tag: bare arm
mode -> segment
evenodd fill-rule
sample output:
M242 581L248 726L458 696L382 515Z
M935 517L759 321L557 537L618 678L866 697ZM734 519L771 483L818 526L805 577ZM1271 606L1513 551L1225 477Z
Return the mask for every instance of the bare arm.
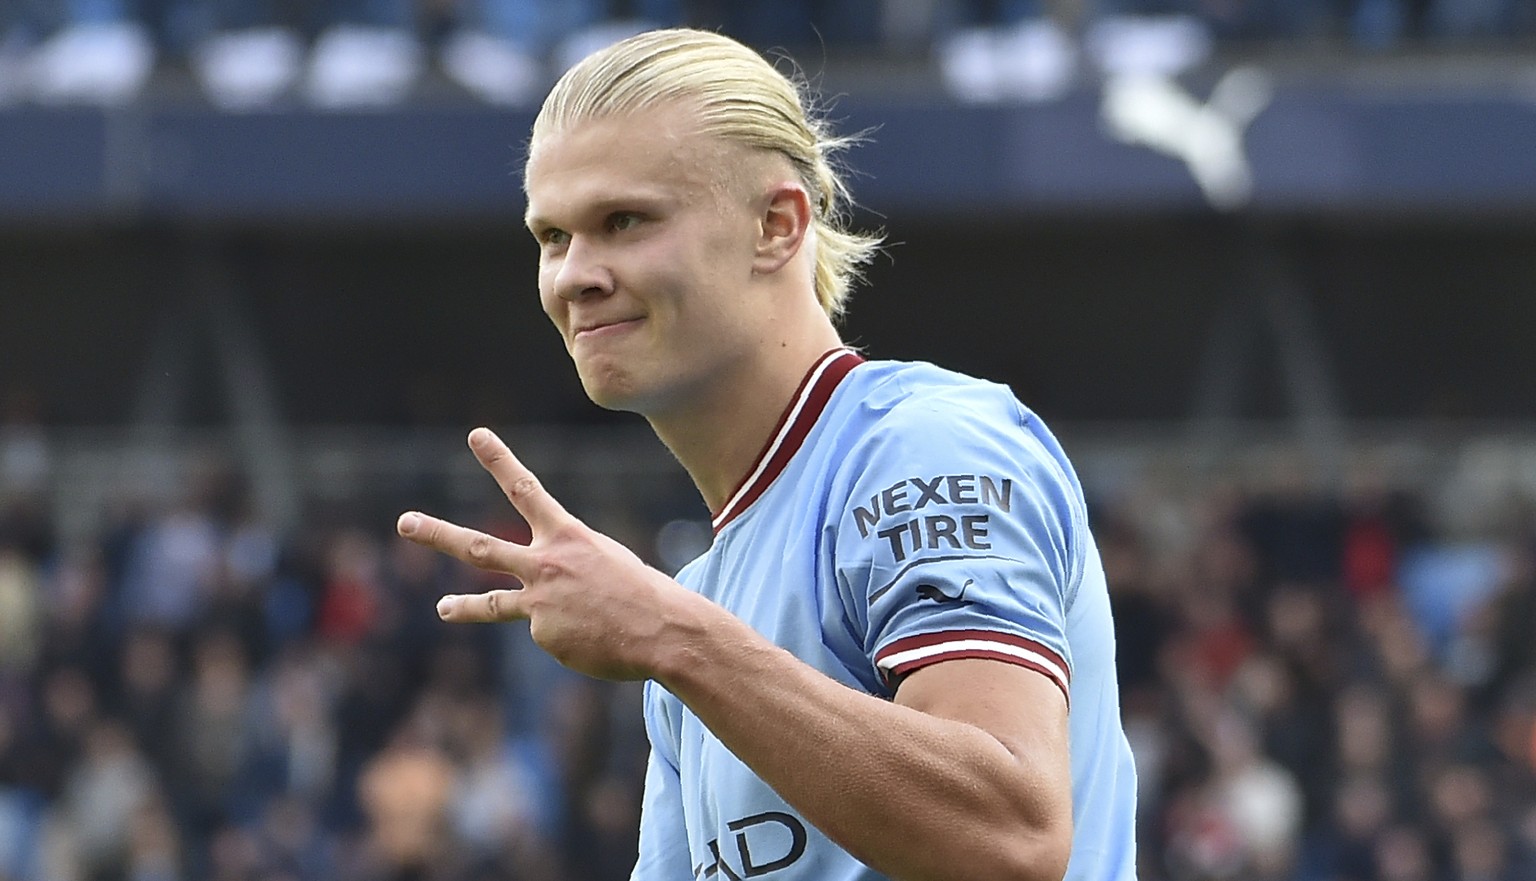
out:
M895 879L1059 879L1065 872L1071 837L1071 812L1065 700L1057 686L1034 671L991 660L953 660L918 670L900 687L895 704L849 689L764 641L703 634L674 662L664 663L659 677L731 750L823 832L863 862ZM722 620L714 624L714 635L734 626Z
M773 645L735 616L645 565L616 542L586 527L564 511L491 433L476 431L470 445L534 529L534 542L526 548L416 513L401 517L400 534L486 569L516 574L525 589L445 598L438 608L445 620L459 622L529 620L534 639L566 666L604 678L654 678L681 699L720 740L812 823L860 860L894 879L1059 880L1065 872L1072 834L1065 698L1053 682L1033 671L991 660L952 660L916 671L901 686L894 704L847 688Z

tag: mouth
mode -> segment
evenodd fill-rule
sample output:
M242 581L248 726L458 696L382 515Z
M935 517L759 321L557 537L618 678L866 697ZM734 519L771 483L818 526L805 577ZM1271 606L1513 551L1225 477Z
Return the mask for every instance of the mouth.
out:
M573 336L573 340L605 337L619 334L638 325L644 318L634 318L614 321L602 321L585 323L577 327Z

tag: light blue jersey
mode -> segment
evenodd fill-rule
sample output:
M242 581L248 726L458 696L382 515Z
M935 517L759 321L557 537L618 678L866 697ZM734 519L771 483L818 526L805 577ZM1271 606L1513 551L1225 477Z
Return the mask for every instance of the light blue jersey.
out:
M747 479L715 518L713 547L681 572L677 580L733 612L777 645L841 683L889 699L903 676L924 666L956 658L988 658L1020 665L1047 677L1068 696L1075 833L1067 878L1081 881L1127 881L1134 878L1135 776L1120 722L1108 593L1077 478L1053 436L1006 388L919 363L874 362L839 348L813 367ZM635 881L764 878L812 881L876 881L882 877L829 841L732 754L680 701L655 682L646 683L645 714L651 743Z

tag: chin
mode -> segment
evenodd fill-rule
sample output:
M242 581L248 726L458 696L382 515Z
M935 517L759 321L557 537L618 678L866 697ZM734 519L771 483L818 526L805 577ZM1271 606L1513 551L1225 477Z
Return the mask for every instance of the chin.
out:
M590 400L598 406L611 411L627 412L650 418L668 411L676 396L666 394L662 388L650 387L641 387L631 381L621 382L612 381L616 377L606 377L610 381L601 382L589 380L584 374L582 380L583 387Z
M605 353L588 353L587 357L576 360L577 373L586 394L593 403L605 409L649 416L665 411L675 404L686 387L672 371L652 363L636 364L633 359L614 358Z
M599 407L610 411L640 413L640 407L627 398L606 394L602 392L589 389L587 393L590 400Z
M607 371L596 372L580 370L579 374L584 391L590 400L598 406L608 410L630 412L640 412L642 405L642 396L636 393L633 382L628 377Z

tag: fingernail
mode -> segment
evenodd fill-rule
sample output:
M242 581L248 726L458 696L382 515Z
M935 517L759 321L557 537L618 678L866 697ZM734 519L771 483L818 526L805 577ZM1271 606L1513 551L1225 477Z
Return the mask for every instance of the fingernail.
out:
M469 436L469 441L472 447L479 447L484 445L488 442L490 434L488 429L481 427L473 430Z
M450 614L457 602L457 597L451 595L442 597L438 602L436 606L436 610L440 617L445 618Z
M414 534L420 526L420 517L414 513L405 513L398 518L397 528L400 534L408 536Z

